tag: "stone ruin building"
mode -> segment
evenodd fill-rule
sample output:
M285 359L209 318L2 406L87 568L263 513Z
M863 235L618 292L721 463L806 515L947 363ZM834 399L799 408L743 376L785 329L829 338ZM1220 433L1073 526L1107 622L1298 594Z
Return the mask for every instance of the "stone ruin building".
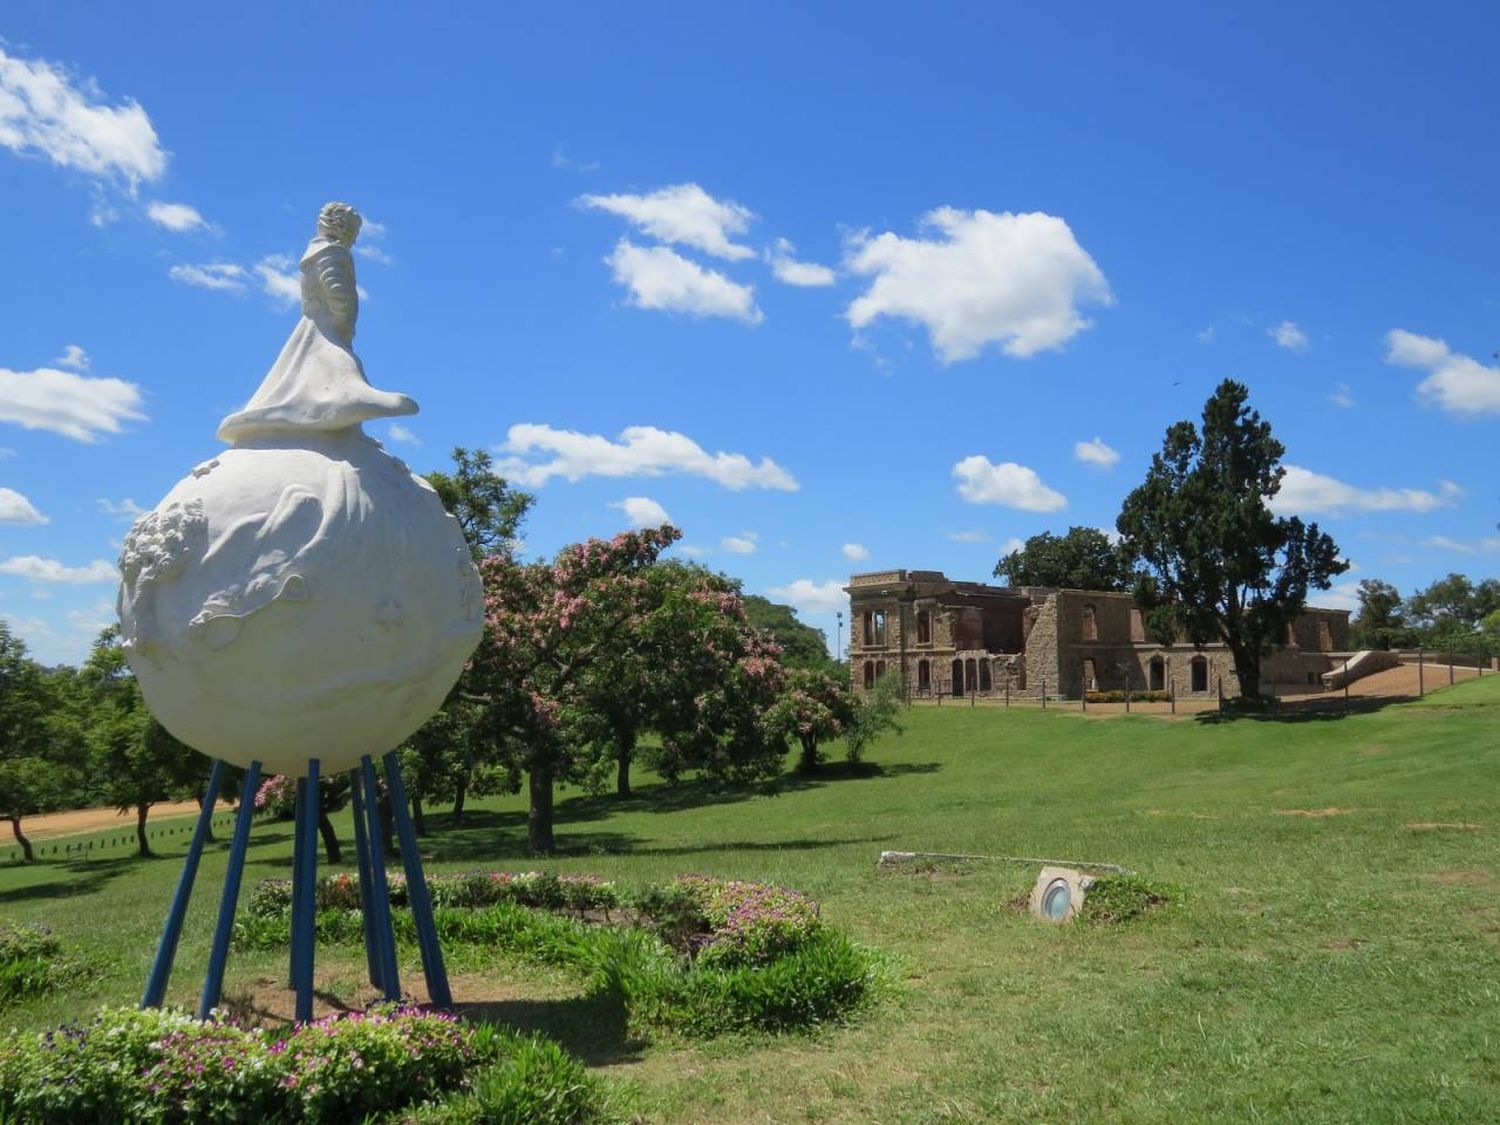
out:
M1186 640L1164 646L1148 638L1141 613L1128 593L1034 587L1007 587L951 580L939 571L893 570L852 575L846 590L851 600L850 662L854 689L865 690L886 674L902 675L911 697L1023 695L1078 698L1086 691L1174 691L1178 698L1206 697L1239 694L1231 653L1222 643L1196 646ZM1289 628L1286 641L1262 661L1262 685L1315 686L1347 656L1350 611L1309 607Z

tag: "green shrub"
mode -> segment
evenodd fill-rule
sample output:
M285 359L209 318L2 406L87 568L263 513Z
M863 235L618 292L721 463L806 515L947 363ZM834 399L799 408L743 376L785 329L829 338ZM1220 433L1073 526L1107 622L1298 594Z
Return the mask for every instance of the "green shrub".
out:
M496 1063L475 1075L471 1093L420 1113L416 1120L427 1125L493 1125L513 1123L532 1125L582 1125L607 1119L604 1085L590 1075L583 1064L566 1053L557 1043L539 1036L522 1036L514 1032L487 1027Z
M682 876L676 882L693 897L710 927L698 953L700 963L726 968L766 964L797 949L822 930L818 904L809 897L785 887L745 881L732 881L699 876Z
M58 987L81 972L82 967L78 962L63 956L59 941L47 927L26 925L16 926L0 924L0 1010L15 1001L46 992Z
M1109 690L1105 691L1089 691L1085 693L1085 700L1090 703L1158 702L1169 702L1172 697L1168 691L1140 691Z
M1170 904L1177 895L1176 888L1167 884L1155 883L1135 875L1101 876L1090 886L1078 918L1085 923L1099 925L1119 924L1130 921L1152 911Z

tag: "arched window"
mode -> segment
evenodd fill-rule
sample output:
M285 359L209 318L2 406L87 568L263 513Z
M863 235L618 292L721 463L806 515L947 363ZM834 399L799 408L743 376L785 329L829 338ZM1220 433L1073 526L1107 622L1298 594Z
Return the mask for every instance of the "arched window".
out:
M1208 661L1201 655L1196 655L1191 662L1191 691L1200 693L1209 691Z
M975 691L977 686L977 672L975 659L970 658L966 661L965 668L965 688L966 692L971 693Z
M886 666L884 661L877 661L875 667L875 676L877 680L884 676L886 671Z
M1323 652L1332 651L1333 645L1330 627L1328 621L1320 618L1316 621L1318 651Z
M931 615L927 610L917 612L917 644L931 644Z
M951 691L953 695L963 695L965 690L963 661L959 659L954 659L951 666Z
M1094 605L1084 605L1082 612L1082 640L1089 641L1098 640L1097 625Z
M917 671L917 686L919 694L929 694L931 686L931 672L929 660L923 659L918 662Z
M1095 661L1091 658L1085 658L1082 663L1082 672L1083 690L1088 691L1098 690L1097 675Z
M863 673L864 687L867 689L873 688L875 679L875 666L873 662L865 661L863 668Z
M1156 691L1164 690L1165 682L1165 662L1161 656L1155 656L1149 663L1149 690Z
M978 661L978 691L985 693L992 691L992 680L990 663L987 659Z

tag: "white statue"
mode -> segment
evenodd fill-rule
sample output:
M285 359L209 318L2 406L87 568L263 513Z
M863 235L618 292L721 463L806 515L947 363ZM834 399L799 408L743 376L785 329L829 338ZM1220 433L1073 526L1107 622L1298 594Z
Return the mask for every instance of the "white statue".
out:
M309 758L318 758L324 775L395 748L437 709L481 635L483 604L480 580L456 520L444 510L434 490L361 430L362 420L417 412L410 397L371 388L351 347L358 305L350 248L360 227L359 215L344 203L326 205L302 263L303 316L250 403L224 420L217 433L234 447L200 465L134 526L123 545L119 605L125 651L152 712L175 736L206 754L242 766L259 759L265 772L304 776Z

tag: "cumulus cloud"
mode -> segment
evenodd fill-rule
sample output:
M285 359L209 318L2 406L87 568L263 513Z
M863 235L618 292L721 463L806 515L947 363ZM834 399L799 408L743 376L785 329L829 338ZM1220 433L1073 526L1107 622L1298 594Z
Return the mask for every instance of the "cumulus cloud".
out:
M1113 467L1120 459L1120 454L1096 436L1092 441L1077 442L1074 447L1074 455L1078 461L1108 469Z
M353 249L353 253L376 263L388 266L394 264L394 258L386 252L382 245L389 229L383 224L365 216L360 229L360 236Z
M84 348L76 344L67 344L62 356L55 358L52 362L59 367L66 368L78 372L87 372L91 366L91 360Z
M301 302L301 282L295 263L289 256L277 254L264 256L253 268L255 274L259 279L262 291L282 307L289 308Z
M1397 329L1387 334L1387 363L1426 369L1429 373L1418 386L1418 395L1455 414L1474 415L1500 412L1500 366L1485 365L1466 355L1452 351L1445 341Z
M1455 505L1464 492L1455 482L1443 481L1436 492L1413 488L1363 488L1293 465L1286 465L1279 493L1269 502L1272 509L1281 513L1339 515L1348 511L1381 512L1398 511L1424 513Z
M85 584L118 581L119 575L114 564L101 559L79 567L68 566L54 559L30 555L11 557L0 562L0 574L22 577L35 582L65 584Z
M818 584L805 578L800 578L785 586L771 588L768 592L776 601L790 605L800 612L809 614L828 613L847 608L848 596L843 589L843 583L836 579L830 579Z
M1474 554L1476 549L1469 544L1445 536L1435 535L1424 540L1422 545L1467 554Z
M1025 543L1021 538L1012 536L1008 538L1002 545L1000 549L1000 553L1002 557L1024 549Z
M6 487L0 487L0 524L41 525L50 522L49 517L44 516L27 497L16 491Z
M771 266L774 276L783 283L799 287L818 287L832 285L837 275L833 269L824 265L796 260L793 256L796 248L786 238L778 238L772 249L767 252L767 259Z
M99 177L116 177L133 189L140 180L153 181L162 175L168 160L146 111L131 98L111 106L92 80L76 77L59 64L15 58L0 47L0 145L19 154L42 156L54 164Z
M241 265L225 262L199 264L184 264L173 265L168 272L170 279L190 286L220 291L241 292L245 290L246 271Z
M666 247L640 247L623 238L605 260L612 267L614 280L629 291L629 303L640 308L684 312L697 316L721 316L752 324L759 324L764 318L754 299L754 286L736 283L718 271L706 269Z
M1287 320L1267 329L1267 333L1279 347L1287 350L1299 352L1308 350L1310 342L1305 332L1294 322Z
M975 544L989 542L991 538L988 533L981 529L972 529L958 532L949 533L947 538L954 542Z
M388 440L408 445L416 448L422 445L420 438L408 428L398 423L393 422L388 424L386 431Z
M187 204L152 201L147 208L147 215L151 221L173 232L185 232L200 228L205 229L210 226L200 213L193 207Z
M632 496L608 505L624 512L631 526L638 528L657 527L672 522L671 518L663 506L655 500L645 497Z
M747 532L740 536L726 536L721 539L721 546L726 550L734 554L747 555L756 552L757 546L754 533Z
M145 513L145 509L138 504L130 497L117 502L104 498L100 498L97 503L101 511L125 522L132 522Z
M748 488L795 491L799 486L791 474L767 457L755 463L742 453L709 453L686 435L649 426L628 426L615 442L603 436L556 429L543 424L523 423L512 426L500 451L505 457L497 463L498 472L527 487L540 487L556 476L574 483L587 476L624 477L653 477L674 473L706 478L736 492ZM528 454L553 454L550 460L527 461Z
M954 465L951 475L959 481L958 490L962 499L975 504L993 504L1035 512L1050 512L1062 510L1068 502L1062 494L1045 485L1035 470L1012 462L994 464L982 455L972 455Z
M21 371L0 368L0 421L18 424L28 429L52 431L81 442L92 443L103 434L120 432L123 421L144 419L141 394L137 385L115 378L97 378L51 368Z
M841 551L845 558L855 562L867 560L870 552L865 545L858 543L847 543L842 546Z
M736 202L717 200L694 182L662 188L647 195L619 194L582 196L578 202L584 206L609 212L623 217L639 230L662 242L686 245L727 260L742 260L755 256L752 248L730 241L730 235L744 233L756 215Z
M906 239L892 232L856 238L847 265L853 272L874 277L868 290L849 305L845 317L856 332L884 315L925 326L935 351L946 364L975 357L988 344L999 343L1003 353L1020 358L1058 347L1092 323L1078 311L1083 303L1109 304L1114 301L1104 275L1062 219L1042 213L1016 214L940 207L924 216L920 227L932 237Z

